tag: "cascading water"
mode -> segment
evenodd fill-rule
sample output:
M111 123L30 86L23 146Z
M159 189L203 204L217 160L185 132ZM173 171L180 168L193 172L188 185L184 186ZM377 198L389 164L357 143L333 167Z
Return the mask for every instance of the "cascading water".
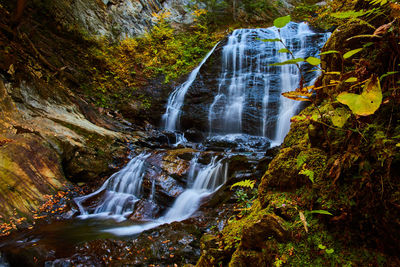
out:
M96 191L86 196L75 198L75 202L80 210L80 218L97 217L108 217L112 216L121 219L125 219L125 216L133 212L135 203L140 199L141 195L142 180L144 175L145 168L145 161L149 154L144 153L132 159L123 169L113 175ZM101 195L101 199L97 204L95 208L85 208L83 204L86 201L94 197Z
M217 78L208 83L208 89L214 91L212 100L208 105L208 114L204 116L208 123L209 138L217 135L240 134L246 134L266 137L279 145L289 130L290 124L290 119L300 108L299 102L282 97L280 93L294 90L299 86L300 76L299 71L295 65L275 66L270 66L270 64L284 61L291 58L289 54L277 52L284 47L280 42L263 42L259 39L270 39L281 38L296 57L316 56L330 33L315 33L304 23L291 23L280 30L280 36L277 28L273 27L265 29L237 29L227 39L221 50L220 55L221 66L219 72L215 74ZM176 97L170 97L166 114L170 119L168 125L178 125L180 120L180 116L169 116L171 107L183 108L187 105L197 105L191 103L191 99L185 99L185 93L195 93L192 88L197 79L210 79L207 77L198 76L189 83L185 83L185 90L178 88L181 93L179 99L179 105ZM307 64L299 63L305 74L305 85L310 83L320 74L317 72L307 72L311 67ZM196 109L191 107L190 112L202 112L203 106ZM203 80L197 84L207 84L207 80ZM199 67L208 64L204 60ZM182 114L179 110L175 113Z
M177 131L177 124L179 120L179 116L181 112L181 108L183 104L185 95L195 79L196 79L201 67L207 60L216 48L218 44L213 47L213 48L206 56L202 61L190 74L187 80L181 85L174 90L170 95L168 99L167 107L166 112L163 116L162 119L164 123L164 128L169 131Z
M211 199L216 189L225 190L220 196L230 191L228 187L220 187L228 180L228 163L232 162L229 169L230 179L254 179L255 175L260 175L259 163L272 142L277 145L282 143L284 137L289 129L290 119L300 108L299 103L282 97L280 93L295 89L299 82L299 71L294 65L278 66L270 66L270 64L284 61L290 58L287 54L278 52L283 46L278 42L263 42L258 39L271 39L280 37L296 57L316 56L329 34L313 33L306 24L289 23L281 32L281 37L276 28L235 30L225 41L213 48L200 64L189 76L187 81L172 92L169 98L166 112L163 116L164 130L175 132L175 138L169 133L162 133L155 130L156 135L149 131L148 137L141 131L136 132L144 138L135 144L153 148L154 151L143 153L134 158L122 169L113 175L96 191L86 196L74 198L80 212L79 219L71 218L64 224L55 224L46 235L51 238L42 244L50 244L52 259L57 250L64 252L66 247L75 247L76 244L99 238L108 238L114 235L134 235L167 223L184 220L194 215L206 197ZM206 225L218 225L218 229L222 230L230 215L229 209L220 207L213 198L209 205L202 210L199 222L204 222L202 218L210 218ZM23 235L10 250L26 245L29 251L29 259L43 235L39 228L38 232L28 238ZM305 82L311 84L319 72L308 72L310 66L303 64ZM190 143L191 140L201 140L207 131L209 135L202 144ZM90 245L84 245L85 249L75 249L73 253L83 253ZM176 241L195 243L185 237ZM163 236L166 231L160 230L152 234ZM2 259L4 255L0 254L0 265L8 265ZM166 227L167 231L171 229L174 236L175 225ZM178 229L180 234L190 234L185 230ZM212 221L214 212L218 213L218 218ZM176 139L175 145L171 145L168 141ZM142 147L135 147L139 150L149 150ZM61 265L54 260L54 265ZM186 179L186 190L183 184ZM182 243L186 247L190 243ZM143 241L143 246L149 244Z
M316 56L319 47L310 48L313 37L325 41L327 34L314 34L306 24L289 23L279 34L277 28L259 29L242 29L234 31L223 46L221 54L222 60L220 73L216 73L218 82L212 100L209 104L207 117L210 139L214 138L217 142L228 141L243 143L252 142L251 150L257 147L265 148L265 139L274 140L279 145L289 129L290 117L294 115L299 107L298 103L282 97L281 92L295 89L299 82L299 70L293 65L278 67L268 65L287 60L288 54L277 52L284 46L277 42L268 43L258 40L263 39L281 38L296 57ZM189 218L199 207L202 198L211 194L227 181L228 165L225 158L218 159L215 153L208 165L199 164L199 152L196 152L190 163L187 176L187 189L178 196L171 207L161 216L143 224L103 230L116 235L132 235L164 224ZM141 183L146 170L145 160L153 155L144 153L133 159L124 169L110 177L100 189L89 195L75 199L83 219L92 216L114 216L123 220L134 211L135 205L141 197ZM189 76L187 81L173 91L169 97L166 112L163 116L164 130L175 131L177 141L175 146L184 145L188 142L184 135L176 132L179 126L186 95L196 79L203 79L202 75L198 75L202 67L211 56L218 45L216 45ZM157 198L156 182L153 178L151 182L151 191L148 201L152 202ZM306 81L311 82L318 73L313 72L306 75ZM84 207L94 199L97 203L96 207ZM243 134L255 135L252 137L243 137ZM244 145L241 149L248 150L248 146Z
M117 235L133 235L149 229L151 229L165 223L170 223L174 221L180 221L189 218L200 206L201 199L213 193L216 189L227 181L227 175L228 165L223 163L223 159L217 161L217 157L213 157L210 163L204 167L199 169L196 175L193 185L178 196L173 205L166 213L165 215L151 222L145 224L126 227L113 228L103 231ZM194 170L198 164L197 163L197 156L193 162Z

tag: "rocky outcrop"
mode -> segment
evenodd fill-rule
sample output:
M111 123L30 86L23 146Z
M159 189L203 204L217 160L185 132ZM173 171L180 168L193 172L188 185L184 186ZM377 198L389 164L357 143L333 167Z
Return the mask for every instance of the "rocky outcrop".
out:
M0 195L2 205L0 215L5 219L17 214L30 217L33 210L37 209L44 200L44 195L53 193L61 189L71 181L80 182L92 182L104 175L108 174L115 168L113 164L116 159L123 160L127 149L124 143L129 136L125 136L115 130L123 131L123 125L112 119L97 113L94 109L78 98L61 92L55 87L52 91L57 92L53 95L48 94L50 88L42 88L24 83L17 86L0 79L0 111L2 115L0 119L0 172L1 176ZM90 114L98 119L93 122L87 120ZM79 106L74 101L81 101Z
M120 39L142 35L150 29L154 25L155 21L154 14L166 12L170 13L168 19L172 25L179 28L189 25L193 22L194 17L188 7L189 0L103 0L91 1L79 0L75 1L63 0L61 1L49 1L43 4L43 8L52 14L56 19L60 23L68 29L75 27L80 30L86 32L91 35L106 36Z

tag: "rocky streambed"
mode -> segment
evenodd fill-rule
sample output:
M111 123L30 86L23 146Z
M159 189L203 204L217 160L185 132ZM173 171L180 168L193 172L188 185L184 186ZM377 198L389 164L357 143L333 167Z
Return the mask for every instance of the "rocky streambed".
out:
M63 219L40 224L29 230L17 232L1 240L1 249L3 257L13 266L21 265L32 266L43 265L47 266L104 265L112 264L119 265L140 265L155 264L164 266L176 263L180 265L186 263L195 264L200 255L200 238L205 232L212 233L222 230L229 220L240 215L239 201L250 201L253 192L231 187L234 183L247 179L257 180L262 176L272 155L266 155L264 148L269 146L268 140L260 138L257 142L264 145L258 150L254 148L254 139L244 135L236 138L213 138L201 144L188 142L175 146L176 139L174 134L152 130L147 132L147 136L133 145L131 158L148 153L145 158L139 200L135 203L131 212L119 213L113 210L104 217L93 210L100 205L106 191L84 200L82 204L88 212L89 218L82 218L78 205L72 203L71 208L65 215ZM193 173L198 174L209 166L215 159L224 163L227 181L210 194L201 198L197 210L189 214L188 218L183 217L164 223L158 219L173 209L175 200L193 183ZM128 229L147 225L152 222L159 224L146 230L128 233L121 235L108 229ZM239 200L241 194L248 194L245 200ZM218 179L222 173L213 178Z

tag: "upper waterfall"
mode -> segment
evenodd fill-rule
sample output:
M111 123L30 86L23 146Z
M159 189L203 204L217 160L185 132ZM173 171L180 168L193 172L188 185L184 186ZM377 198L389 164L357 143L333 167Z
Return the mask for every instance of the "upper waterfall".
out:
M208 54L201 64L194 70L187 81L170 95L164 119L168 118L165 125L167 130L185 130L189 128L194 128L211 136L242 133L269 138L280 144L289 129L290 119L300 108L299 103L281 96L282 92L294 90L299 85L300 75L299 71L295 65L277 66L270 66L270 64L284 61L290 58L288 54L277 52L284 46L279 42L263 42L259 39L268 39L281 38L296 57L317 56L319 50L327 39L328 34L315 33L304 23L295 23L291 22L280 30L282 36L279 36L278 29L274 27L263 29L237 29ZM307 72L312 67L305 63L300 65L305 75L306 84L313 82L319 73L315 72Z

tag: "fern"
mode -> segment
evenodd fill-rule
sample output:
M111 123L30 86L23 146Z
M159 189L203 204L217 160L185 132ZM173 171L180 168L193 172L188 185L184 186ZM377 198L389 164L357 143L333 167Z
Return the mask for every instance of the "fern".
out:
M308 177L313 184L314 182L314 171L307 169L303 168L299 173L300 174L302 174Z
M232 189L232 188L237 187L245 187L253 189L255 184L255 180L250 180L246 179L248 180L244 180L236 183L231 186L231 191Z
M388 0L369 0L370 3L374 5L378 5L378 4L382 6L383 5L388 3Z

